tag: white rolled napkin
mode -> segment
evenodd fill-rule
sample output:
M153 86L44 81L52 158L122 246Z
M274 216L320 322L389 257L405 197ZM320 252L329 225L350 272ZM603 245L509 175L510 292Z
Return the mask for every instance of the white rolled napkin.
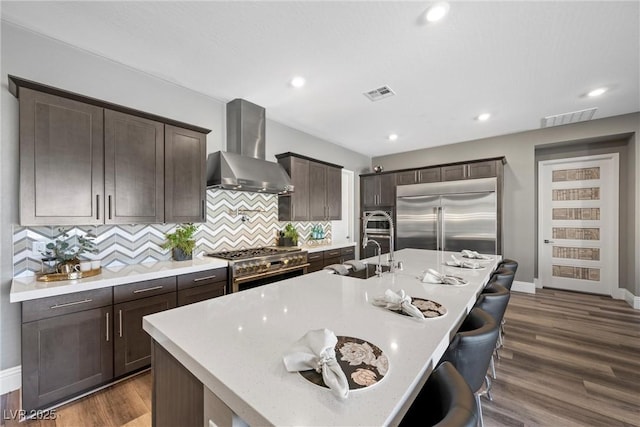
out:
M483 254L481 254L476 251L466 250L462 250L461 253L463 257L471 259L490 260L491 258Z
M312 330L308 332L291 347L284 355L283 360L287 371L292 372L303 371L313 369L322 374L324 383L330 388L335 395L341 398L347 398L349 393L349 387L347 378L337 361L335 351L335 347L337 343L337 337L333 332L327 329Z
M461 285L466 284L459 279L453 276L444 275L432 269L428 269L425 273L422 279L422 282L429 283L443 284L456 285Z
M446 262L447 265L452 266L463 268L476 269L480 268L480 264L477 262L465 260L461 260L457 258L453 255L451 255L452 260Z
M413 304L410 296L406 295L405 291L401 290L397 293L388 288L383 296L374 297L372 304L396 311L401 311L413 317L423 319L425 318L422 312Z

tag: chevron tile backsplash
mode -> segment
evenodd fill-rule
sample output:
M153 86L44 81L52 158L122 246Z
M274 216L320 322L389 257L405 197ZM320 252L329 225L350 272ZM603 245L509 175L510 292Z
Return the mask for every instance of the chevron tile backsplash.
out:
M171 260L170 250L163 250L161 246L165 240L164 234L174 230L177 224L133 224L131 225L112 225L65 227L53 226L28 227L14 226L13 235L13 257L14 277L28 276L40 271L42 254L33 250L34 243L39 242L49 243L57 238L66 230L69 244L75 246L78 237L89 233L94 234L98 253L89 257L102 260L102 266L117 266L147 262ZM274 245L276 233L287 224L278 220L278 202L277 195L209 189L207 193L207 222L199 225L199 229L196 235L196 255L208 252ZM293 222L303 242L309 239L312 227L317 224L321 224L327 238L331 238L331 222Z

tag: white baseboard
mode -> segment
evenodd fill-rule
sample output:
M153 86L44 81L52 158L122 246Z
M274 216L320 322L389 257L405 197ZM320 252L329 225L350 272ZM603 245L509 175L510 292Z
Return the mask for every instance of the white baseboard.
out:
M622 299L626 301L632 308L636 309L640 309L640 297L635 295L627 289L623 288L618 288L616 292L611 296L615 299Z
M17 366L12 368L11 368L0 371L0 395L2 395L21 388L21 366Z
M542 284L538 278L534 278L534 282L535 288L540 289L544 288L543 287Z
M525 293L534 294L536 293L536 285L533 283L529 282L517 281L513 281L512 287L511 290L513 291Z

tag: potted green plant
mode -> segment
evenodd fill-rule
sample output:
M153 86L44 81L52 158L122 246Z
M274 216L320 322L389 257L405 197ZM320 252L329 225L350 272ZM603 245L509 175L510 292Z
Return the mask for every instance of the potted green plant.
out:
M295 246L298 244L298 240L299 236L297 231L295 227L290 223L288 223L280 234L279 245L282 246Z
M163 249L171 249L173 259L177 261L183 261L192 259L196 243L194 236L197 231L198 226L192 223L180 224L174 232L165 234L167 241L162 246Z
M90 233L77 236L77 245L72 245L69 241L69 237L68 230L58 228L59 234L53 243L51 242L46 245L46 251L40 253L48 260L55 260L57 270L60 271L64 265L69 264L74 265L80 263L78 258L81 254L88 253L97 253L97 249L93 240L97 237Z

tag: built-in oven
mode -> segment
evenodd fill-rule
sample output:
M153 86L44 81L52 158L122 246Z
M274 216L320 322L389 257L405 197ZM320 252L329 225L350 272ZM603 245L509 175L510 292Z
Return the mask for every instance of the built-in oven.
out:
M375 213L380 211L364 211L362 220L366 217L368 220L366 223L366 229L362 231L368 235L390 235L391 231L389 222L384 216L377 213ZM389 210L385 210L384 212L388 214L393 219L393 212Z
M228 287L230 292L235 292L306 274L308 265L307 252L295 247L288 248L280 247L276 248L270 247L261 248L247 249L236 251L227 251L208 254L206 255L225 259L229 261Z

